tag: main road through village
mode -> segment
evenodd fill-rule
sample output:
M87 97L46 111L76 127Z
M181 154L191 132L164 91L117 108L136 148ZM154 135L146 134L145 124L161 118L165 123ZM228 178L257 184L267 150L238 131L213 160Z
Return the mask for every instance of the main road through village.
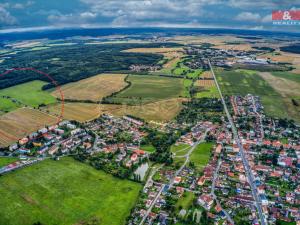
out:
M245 152L233 120L228 110L227 106L220 88L216 77L214 71L212 67L209 59L208 58L208 62L216 85L226 114L228 120L231 126L235 141L238 146L239 150L245 170L247 178L251 188L252 194L258 213L261 225L266 225L267 223L264 217L263 211L262 210L261 201L259 196L257 192L256 186L254 181L255 181L252 171L249 165L249 163L245 155Z

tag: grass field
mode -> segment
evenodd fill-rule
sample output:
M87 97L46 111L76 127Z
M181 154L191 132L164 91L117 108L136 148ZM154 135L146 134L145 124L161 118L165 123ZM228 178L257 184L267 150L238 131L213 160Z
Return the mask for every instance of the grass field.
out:
M101 74L96 76L81 80L80 81L67 84L61 87L65 99L88 100L95 101L99 101L103 98L113 93L118 91L127 86L127 84L124 80L127 75L123 74ZM57 91L51 92L55 97L60 98L60 93Z
M206 166L209 161L211 150L214 144L215 143L201 143L195 148L190 157L190 161L194 163L197 169L202 169Z
M150 121L162 122L171 120L172 119L179 113L182 108L182 101L184 101L184 99L176 98L172 98L174 99L169 99L158 101L152 103L148 103L140 105L133 106L127 105L114 105L110 104L104 105L100 105L101 112L103 112L117 116L129 115L136 116L136 117L144 119L149 122Z
M64 109L63 118L69 120L75 120L80 122L84 122L89 121L98 117L102 114L105 113L100 110L100 106L98 104L82 103L65 103L64 105ZM61 112L61 107L60 103L55 105L51 105L44 108L45 109L42 110L55 116L59 116Z
M98 171L88 165L76 161L71 158L63 158L59 161L47 160L34 165L8 174L0 178L1 185L0 190L1 199L0 204L0 224L11 225L19 225L17 224L30 225L37 222L49 225L59 224L66 225L82 224L119 225L125 224L126 217L130 214L130 210L134 205L138 195L141 185L130 181L118 179L101 171Z
M0 116L0 146L6 146L14 142L43 127L47 125L51 125L57 122L57 118L46 114L37 110L26 108L21 108Z
M188 208L192 205L195 195L193 192L185 192L183 195L178 201L175 206L176 211L178 214L180 210L179 209L180 205L182 208L183 209L188 210Z
M184 144L180 144L178 145L172 145L170 151L171 149L172 154L173 152L175 156L182 156L186 155L189 150L191 147L190 145Z
M55 103L56 99L47 92L42 90L41 88L48 83L41 81L33 81L0 90L0 96L9 96L13 99L11 100L16 100L21 104L13 103L8 103L8 101L1 98L0 103L0 110L12 111L16 108L26 105L33 107L37 107L41 104L46 104L44 105Z
M292 99L296 100L300 105L300 82L296 82L297 75L293 75L296 77L293 81L290 76L290 79L283 78L283 73L282 76L274 76L270 73L266 72L264 73L259 73L259 75L269 83L281 96L286 108L286 111L289 117L294 119L299 122L300 120L300 107L293 104Z
M300 74L296 74L288 72L273 72L272 75L276 77L287 79L295 82L300 83Z
M142 145L141 144L140 149L151 153L156 151L155 147L152 145Z
M269 83L266 81L254 71L246 71L240 70L242 71L218 71L216 75L217 75L218 80L224 95L241 95L254 94L260 96L267 115L279 117L288 117L284 104L283 100L281 96L275 89L271 87Z
M200 91L197 93L196 94L196 98L219 98L219 94L216 86L213 86L209 87L204 87L202 91Z
M165 77L155 76L132 75L131 74L127 80L133 84L130 87L119 93L114 97L111 98L113 102L132 104L139 104L153 102L159 100L174 98L180 97L184 94L183 79L177 79Z
M18 158L4 157L0 157L0 168L10 164L11 163L12 163L19 160Z

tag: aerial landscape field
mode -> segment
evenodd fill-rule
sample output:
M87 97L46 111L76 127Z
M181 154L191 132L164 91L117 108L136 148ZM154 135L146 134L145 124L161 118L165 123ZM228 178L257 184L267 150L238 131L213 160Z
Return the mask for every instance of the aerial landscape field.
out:
M179 1L147 0L134 1L70 0L51 1L3 0L0 7L0 225L300 225L300 90L300 4L296 1L205 1L183 0Z
M33 224L37 222L51 224L110 224L115 225L124 224L126 217L130 214L130 209L134 204L142 185L130 181L122 180L116 178L69 158L64 158L58 162L47 160L40 163L13 173L8 176L0 177L1 186L0 191L2 198L0 205L2 210L0 222L2 224ZM32 179L32 173L35 173L35 179ZM109 193L115 193L114 197ZM9 210L14 207L14 210Z

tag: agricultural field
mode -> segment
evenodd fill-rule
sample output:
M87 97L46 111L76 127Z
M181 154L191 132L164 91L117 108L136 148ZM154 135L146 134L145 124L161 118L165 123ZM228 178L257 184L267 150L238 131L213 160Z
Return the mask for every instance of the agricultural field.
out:
M269 53L259 56L262 57L267 58L275 62L282 63L287 63L291 64L294 68L291 73L298 74L300 73L300 55L298 54L290 53L282 51L277 51L275 52Z
M179 47L163 47L159 48L136 48L124 50L123 52L140 53L156 53L166 55L168 56L168 53L179 52L179 51L183 51L183 48Z
M131 104L132 105L143 104L160 100L180 97L184 94L183 79L170 78L166 77L157 76L135 75L130 75L127 81L131 82L131 86L114 96L108 99L110 102L115 103Z
M258 74L271 85L272 89L273 88L280 94L286 108L286 112L287 112L289 117L295 119L296 121L300 121L300 82L297 82L296 79L297 77L293 80L277 76L274 76L270 73L266 72L262 72ZM298 75L293 75L296 76Z
M238 70L225 71L219 70L216 74L219 83L224 95L241 95L254 94L260 96L265 109L266 114L270 116L280 117L284 118L289 117L285 107L284 102L282 97L270 84L254 71Z
M1 185L0 190L1 199L0 206L0 224L13 225L21 224L30 225L36 223L52 225L56 224L69 225L78 224L121 225L125 224L126 217L129 216L131 208L134 207L135 202L142 187L140 184L126 180L121 180L73 159L65 157L57 161L47 159L39 163L5 175L0 178Z
M47 82L35 80L37 81L33 81L18 85L0 90L0 111L3 111L8 112L21 107L26 106L35 107L35 108L40 106L41 105L46 105L55 103L56 101L55 97L51 96L51 94L46 91L42 91L42 87L48 83L45 83Z
M214 144L215 143L200 143L194 150L192 153L190 157L190 161L194 163L196 167L197 168L201 170L206 166L209 161L210 156L212 148Z
M88 100L96 102L100 101L104 97L111 95L111 94L120 90L124 88L128 85L124 80L127 75L123 74L101 74L96 76L85 79L75 82L67 84L61 87L65 99L80 100ZM51 93L57 98L61 98L60 94L57 90Z
M141 118L149 122L153 121L156 122L166 122L176 117L175 116L179 113L182 108L182 102L186 99L173 98L145 104L133 106L127 105L120 105L104 104L100 105L100 111L103 112L117 116L131 115L136 117Z
M151 121L160 122L168 121L174 118L179 112L182 108L182 103L185 99L176 98L172 99L162 100L156 102L133 106L131 105L105 104L78 103L65 103L64 110L63 119L74 120L81 122L84 122L92 120L98 117L103 114L110 114L119 117L126 115L130 115L138 117L143 119L149 122ZM61 111L61 105L59 104L43 107L43 111L51 115L55 116L59 116Z
M48 125L52 125L56 123L58 119L55 117L39 111L37 110L26 108L21 108L6 114L0 116L0 147L4 147L22 138L35 131Z
M205 87L207 88L215 86L215 84L214 80L204 80L200 79L202 80L198 80L195 82L195 86L200 87Z
M182 57L183 57L183 48L181 47L164 47L160 48L140 48L128 49L122 52L141 53L145 53L162 54L164 57L163 61L162 59L163 64L163 68L159 71L159 73L166 74L171 74L171 70L175 68L178 62L179 63L180 62Z
M213 79L213 77L210 71L205 71L201 74L201 78L206 79Z
M198 91L195 96L197 98L220 98L219 93L216 86L212 86L210 87L203 87L203 89Z
M69 120L75 120L80 122L84 122L92 120L98 117L106 111L100 111L100 107L98 104L82 103L65 103L64 105L64 109L63 118ZM49 106L43 108L43 112L44 111L52 115L59 117L61 112L61 104L58 104Z
M195 95L196 98L205 98L203 97L210 98L219 98L219 94L216 86L214 80L210 80L204 79L205 80L199 79L201 80L197 80L194 85L197 91L197 92Z

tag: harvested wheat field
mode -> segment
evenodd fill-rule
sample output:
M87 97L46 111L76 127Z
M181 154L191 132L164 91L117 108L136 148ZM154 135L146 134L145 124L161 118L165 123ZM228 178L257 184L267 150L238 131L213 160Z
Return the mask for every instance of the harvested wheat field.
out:
M214 80L198 80L195 82L195 86L202 87L211 87L215 85Z
M201 78L208 79L213 79L213 77L210 71L205 71L201 74Z
M202 35L200 36L176 36L170 39L169 41L181 44L196 44L209 43L215 45L221 45L229 41L231 42L236 41L243 41L243 39L237 37L231 36L222 35L218 36Z
M69 120L75 120L80 122L84 122L92 120L98 117L101 113L100 109L98 104L82 103L65 103L64 107L64 111L63 118ZM61 105L59 104L55 104L57 105L53 105L45 107L44 110L45 111L52 115L58 116L60 114L61 110Z
M290 53L279 51L277 54L271 53L266 54L262 55L263 57L268 58L275 62L287 63L291 63L292 65L295 69L290 72L292 72L296 74L299 74L300 72L300 55L298 54Z
M110 114L119 117L126 115L130 115L138 117L146 120L147 121L158 121L156 122L168 121L174 118L179 112L182 108L182 102L186 100L182 98L175 98L171 99L163 100L152 103L145 104L137 106L122 105L106 104L100 104L100 114Z
M96 76L95 76L75 82L64 85L61 88L65 99L83 100L100 101L102 98L107 96L124 88L128 84L124 80L127 75L123 74L101 74ZM60 98L60 93L57 91L51 92L55 97Z
M249 51L254 50L250 44L237 44L233 45L229 44L224 44L226 45L218 45L213 47L219 49L232 50L247 51Z
M26 108L21 108L16 110L9 113L5 114L0 117L0 146L6 146L41 128L45 127L46 125L50 125L54 124L58 121L58 117L51 116L37 110Z

